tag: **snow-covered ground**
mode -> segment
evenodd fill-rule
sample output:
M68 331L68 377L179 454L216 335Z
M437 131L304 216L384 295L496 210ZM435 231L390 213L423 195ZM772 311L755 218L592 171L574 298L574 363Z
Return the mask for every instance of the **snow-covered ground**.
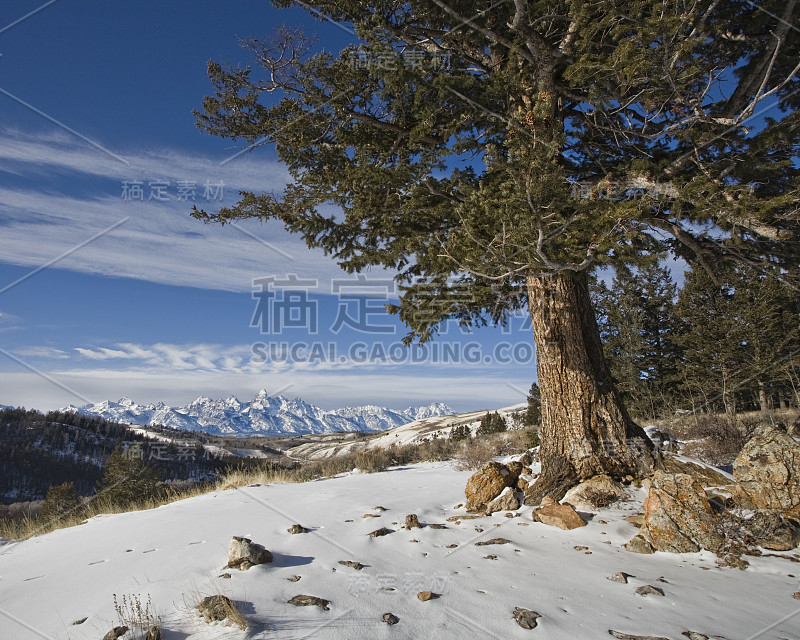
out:
M635 555L621 548L637 530L622 518L640 510L644 492L594 515L586 527L567 532L531 521L531 507L523 507L513 519L499 513L486 518L448 521L454 515L465 515L463 490L470 472L457 472L450 463L426 463L369 475L356 473L305 484L255 486L204 495L148 511L98 517L83 525L0 547L0 637L4 640L98 640L117 623L112 594L150 598L162 622L165 640L204 640L244 638L437 638L540 638L551 640L610 638L608 630L680 640L685 630L733 640L800 639L800 604L791 594L800 590L800 565L778 557L751 558L748 571L716 567L712 553ZM205 595L226 594L237 602L251 625L247 631L202 622L192 607ZM225 569L228 543L233 535L245 536L273 551L275 561L243 572ZM536 630L524 630L511 618L515 606L541 613ZM330 610L289 605L287 601L300 593L330 599ZM416 513L423 524L446 524L448 529L402 529L405 514ZM636 587L649 584L662 589L665 597L635 595ZM627 584L608 581L607 577L621 570L632 575ZM308 534L290 535L286 530L295 522L313 530ZM510 543L478 547L475 543L501 536ZM442 596L423 603L415 595L426 589ZM351 559L367 566L360 572L337 562ZM386 526L394 533L372 539L367 533ZM381 621L388 611L400 618L394 627ZM218 578L225 570L232 574L231 579Z

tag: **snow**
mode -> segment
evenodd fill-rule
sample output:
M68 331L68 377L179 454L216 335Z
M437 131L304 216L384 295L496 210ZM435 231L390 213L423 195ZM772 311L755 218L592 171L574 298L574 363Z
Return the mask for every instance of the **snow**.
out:
M202 395L184 407L170 407L162 403L141 405L128 398L123 398L116 402L108 401L76 407L71 404L61 410L102 417L120 423L146 426L161 425L177 429L232 436L261 435L282 435L357 431L380 432L422 418L452 414L453 410L444 403L436 403L397 411L375 406L353 407L326 411L297 398L290 400L280 395L272 397L262 388L249 403L241 403L234 395L219 401Z
M254 486L207 494L147 511L97 517L83 525L0 546L0 639L97 640L117 623L112 594L151 598L165 630L164 640L206 640L244 638L478 638L609 639L608 630L678 639L686 629L734 640L757 637L761 640L800 637L800 609L791 594L799 589L800 567L780 557L751 557L748 571L716 567L712 553L635 555L621 548L637 531L622 518L640 510L644 492L636 489L631 499L596 513L587 526L569 532L532 522L528 506L512 519L502 514L450 523L448 517L465 514L463 489L470 472L457 472L451 463L425 463L374 474L351 474L304 484ZM205 625L192 608L204 595L225 594L238 602L252 626L246 633L231 627ZM231 579L219 578L227 561L227 545L233 535L248 537L273 551L275 562L244 571L230 570ZM531 609L542 615L535 631L522 630L511 618L515 606ZM296 608L286 602L299 593L330 599L330 612L314 607ZM416 513L423 524L444 523L448 529L401 529L406 514ZM635 588L649 583L664 590L665 597L634 595ZM626 585L605 579L619 570L634 575ZM475 547L475 542L505 536L511 544ZM289 535L286 530L295 522L312 529L310 534ZM367 565L361 572L339 564L339 560L354 560ZM442 596L422 603L415 594L426 589ZM393 628L380 621L386 611L401 619ZM395 532L375 539L366 534L383 526ZM72 621L86 617L86 622L73 627ZM586 545L592 554L573 548ZM286 580L300 574L299 583Z

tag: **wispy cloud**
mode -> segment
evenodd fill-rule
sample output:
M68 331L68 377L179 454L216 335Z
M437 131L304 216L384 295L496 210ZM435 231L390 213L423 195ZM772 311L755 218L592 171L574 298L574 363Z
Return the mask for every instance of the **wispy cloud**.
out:
M306 278L317 278L323 287L342 271L320 251L310 251L301 239L286 232L279 222L242 222L239 229L230 226L204 225L188 216L193 204L212 210L237 202L239 189L260 192L281 191L290 177L278 162L242 158L221 169L216 158L204 158L170 150L139 152L124 151L131 167L106 161L92 150L78 147L60 133L32 136L10 131L0 131L0 170L21 178L8 180L0 192L0 256L3 262L35 268L120 219L130 217L123 227L58 263L58 267L91 274L132 278L164 284L231 291L250 291L253 279L264 275L294 273ZM194 200L178 200L178 182L195 183ZM143 191L141 200L124 197L124 183L140 182ZM150 183L166 183L163 202ZM206 181L220 189L203 198Z
M63 350L52 347L44 346L28 346L14 349L13 353L20 356L24 357L41 358L53 360L62 360L70 358L69 354Z

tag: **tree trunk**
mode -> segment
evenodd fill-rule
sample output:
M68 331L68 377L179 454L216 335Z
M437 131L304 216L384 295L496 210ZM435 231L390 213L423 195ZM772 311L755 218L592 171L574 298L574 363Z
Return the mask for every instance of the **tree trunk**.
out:
M603 354L602 345L589 293L587 274L581 272L527 278L528 296L536 348L538 381L541 392L542 421L540 456L543 472L525 500L529 504L538 504L545 495L559 500L568 488L579 481L597 475L606 474L618 479L628 475L640 478L651 474L657 462L657 456L649 439L641 428L632 421L620 399Z
M766 386L763 380L759 380L758 382L760 411L764 413L768 412L770 408L768 399L766 391Z

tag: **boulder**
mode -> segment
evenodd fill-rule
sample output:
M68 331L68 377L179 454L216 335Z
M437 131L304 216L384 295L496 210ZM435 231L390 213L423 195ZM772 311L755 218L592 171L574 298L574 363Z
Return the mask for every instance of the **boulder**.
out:
M648 496L644 504L645 512L644 521L639 533L655 550L678 553L695 552L703 548L716 552L722 548L725 540L718 530L717 517L710 505L703 488L697 479L687 474L673 474L657 471L653 476Z
M241 537L235 536L228 545L228 552L229 560L226 568L236 568L240 570L246 570L255 565L272 562L273 558L271 553L260 544L253 543L250 539Z
M506 487L500 495L490 502L488 504L485 509L485 513L489 514L500 511L511 511L519 509L520 505L520 501L513 487Z
M508 486L512 485L511 481L512 475L506 466L496 462L489 462L469 478L465 490L467 511L482 511L488 503L499 495Z
M104 635L103 640L115 640L125 634L129 630L127 626L117 626L109 631Z
M800 530L796 525L782 517L777 511L756 510L751 516L742 518L740 527L745 534L753 539L748 542L770 550L785 551L793 549L800 544Z
M293 535L307 533L311 531L309 529L299 524L295 523L288 530L287 528L288 533Z
M413 528L421 528L418 518L417 514L408 514L405 519L405 527L408 531Z
M555 526L565 530L569 530L581 527L586 525L586 521L569 505L564 505L552 502L547 504L543 501L543 506L532 513L533 520L551 526Z
M791 436L775 428L769 427L753 438L746 444L733 464L733 474L740 486L740 491L733 496L741 500L744 506L751 506L756 509L776 510L789 517L796 518L800 517L800 444Z
M574 507L580 507L592 509L599 509L610 505L629 496L622 486L606 475L599 475L582 482L568 491L562 501Z

